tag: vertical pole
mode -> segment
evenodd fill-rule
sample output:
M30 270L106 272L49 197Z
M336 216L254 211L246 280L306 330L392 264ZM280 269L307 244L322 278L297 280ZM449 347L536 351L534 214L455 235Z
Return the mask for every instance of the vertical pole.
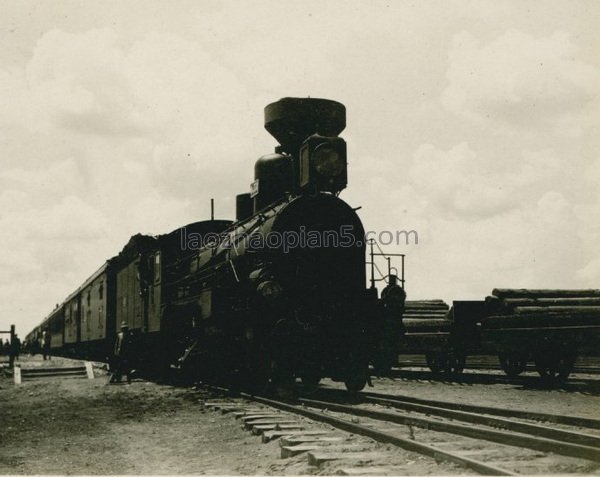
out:
M386 257L387 261L388 271L388 277L391 277L391 257ZM389 283L389 278L388 281Z
M211 221L214 221L214 198L211 198Z
M13 323L10 328L10 336L9 357L9 368L13 368L15 356L15 347L14 349L15 343L15 326Z
M373 245L374 239L370 239L369 241L370 247L370 255L371 275L371 288L373 289L375 288L374 267L374 256Z
M402 287L404 290L405 286L405 278L404 280L405 272L405 257L404 253L401 257L401 279Z

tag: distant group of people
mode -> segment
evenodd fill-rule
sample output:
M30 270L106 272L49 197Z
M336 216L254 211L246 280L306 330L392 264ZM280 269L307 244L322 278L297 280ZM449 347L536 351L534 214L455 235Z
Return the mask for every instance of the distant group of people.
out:
M51 333L48 331L43 331L41 338L38 340L26 341L22 342L16 333L13 335L11 340L5 338L4 343L0 337L0 355L4 355L9 356L10 362L18 361L20 356L21 352L28 352L31 356L42 352L44 360L51 359Z
M10 353L10 341L7 339L3 341L0 337L0 355L7 355L7 357Z
M123 322L115 342L112 359L110 365L110 383L118 383L122 381L124 375L128 383L131 383L133 350L133 342L132 335L126 322ZM8 355L11 363L19 360L19 356L22 348L33 356L41 351L44 360L51 360L51 334L49 330L44 330L39 340L24 344L23 347L19 338L16 334L12 336L12 340L4 340L0 339L0 355Z
M41 336L38 340L34 340L28 343L25 343L23 347L24 351L28 351L30 355L42 354L44 360L51 359L51 334L49 330L44 330Z
M10 341L6 339L3 344L0 338L0 354L9 356L9 362L11 366L15 360L18 361L20 354L22 346L21 342L18 336L15 333Z

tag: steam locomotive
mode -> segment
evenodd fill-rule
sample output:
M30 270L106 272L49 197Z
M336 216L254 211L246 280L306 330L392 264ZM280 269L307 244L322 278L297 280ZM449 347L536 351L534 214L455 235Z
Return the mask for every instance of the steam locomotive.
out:
M251 192L237 195L236 221L211 220L194 223L162 236L135 235L120 253L109 260L51 313L27 337L30 343L40 339L42 331L50 331L52 352L75 357L103 360L110 355L118 323L125 322L133 332L138 366L163 372L174 367L189 374L239 380L245 383L288 382L298 377L312 385L325 376L344 383L350 391L360 390L367 384L369 363L383 348L387 356L397 356L404 292L393 278L379 299L375 287L366 288L364 228L355 210L337 196L347 185L347 158L345 141L339 135L346 126L346 107L335 101L310 98L284 98L265 107L265 128L279 143L274 152L257 160Z

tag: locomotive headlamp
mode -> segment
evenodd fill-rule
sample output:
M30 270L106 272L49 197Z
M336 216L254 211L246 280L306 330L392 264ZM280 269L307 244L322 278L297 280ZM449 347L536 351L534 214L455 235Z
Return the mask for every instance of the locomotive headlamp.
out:
M262 282L257 286L257 291L259 295L268 300L274 300L278 298L282 293L282 288L276 281L270 280L266 280Z
M328 192L337 193L346 187L347 176L346 142L340 137L326 137L315 134L307 138L300 149L298 171L297 176L300 189L310 188Z
M328 177L334 177L339 175L343 172L345 164L343 159L336 149L332 148L330 144L326 143L324 144L318 145L313 154L314 168L321 176Z

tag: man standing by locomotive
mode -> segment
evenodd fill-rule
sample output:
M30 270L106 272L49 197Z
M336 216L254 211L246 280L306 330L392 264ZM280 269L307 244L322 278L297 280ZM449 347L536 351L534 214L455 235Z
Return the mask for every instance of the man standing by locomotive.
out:
M113 360L111 364L111 374L110 383L120 383L124 373L127 379L127 383L131 384L131 365L130 361L132 353L132 340L129 328L126 322L121 322L121 330L117 335L114 350Z

